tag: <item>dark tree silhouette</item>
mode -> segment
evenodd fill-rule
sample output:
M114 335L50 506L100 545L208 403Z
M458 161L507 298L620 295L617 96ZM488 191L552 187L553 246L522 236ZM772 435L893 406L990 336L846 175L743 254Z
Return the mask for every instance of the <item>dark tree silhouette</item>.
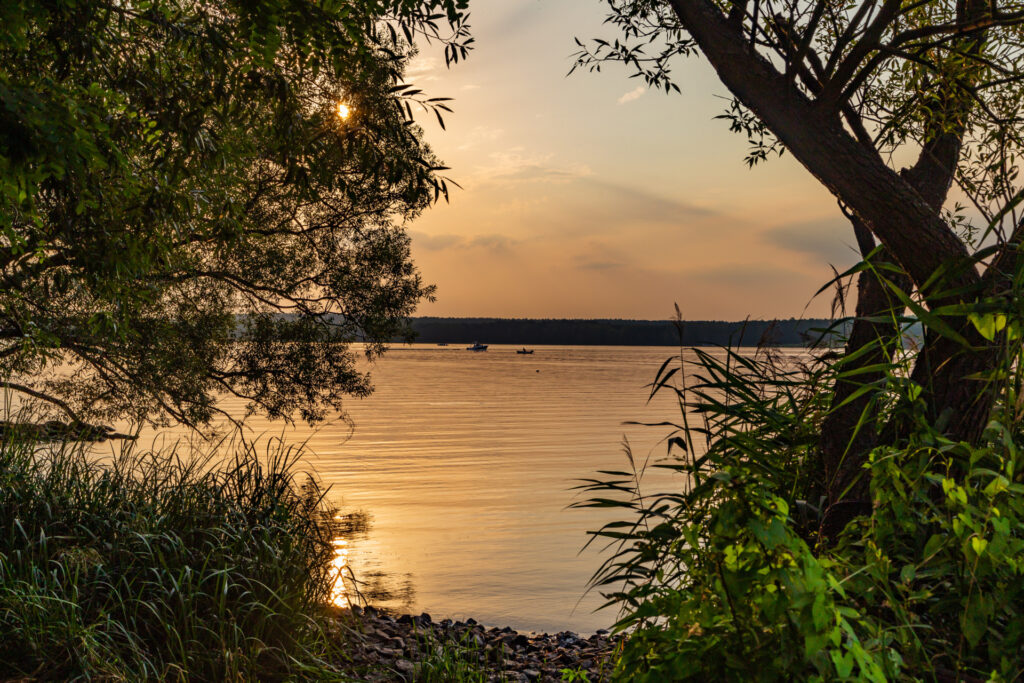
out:
M181 1L42 3L15 0L0 8L0 369L4 387L72 422L121 418L203 425L216 413L217 394L237 396L254 412L319 421L347 395L370 390L346 342L365 341L368 355L380 353L388 339L409 331L405 319L430 292L411 262L403 223L448 192L442 170L412 120L414 106L440 114L447 105L403 82L402 73L417 40L442 41L449 61L464 57L470 45L462 0L397 0L393 2L186 2Z

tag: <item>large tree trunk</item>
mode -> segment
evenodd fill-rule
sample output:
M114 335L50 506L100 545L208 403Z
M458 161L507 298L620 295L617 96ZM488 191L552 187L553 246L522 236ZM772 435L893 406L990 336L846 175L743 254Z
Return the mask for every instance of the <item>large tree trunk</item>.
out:
M877 444L879 427L870 409L874 394L870 390L855 397L857 390L884 380L885 372L882 368L892 361L891 355L898 343L899 326L891 319L897 307L890 292L874 271L864 270L858 276L855 316L843 358L837 361L836 369L839 373L833 385L829 412L823 421L820 443L822 462L825 472L826 504L819 534L822 539L831 539L853 519L870 511L869 481L863 469L866 456ZM875 243L866 225L854 215L851 219L862 255L866 257L874 250ZM894 273L889 276L895 287L909 290L911 284L907 275ZM883 263L888 255L883 251L877 260Z
M930 309L977 300L984 286L966 248L939 213L960 148L959 135L954 139L936 139L932 157L945 163L926 161L902 177L887 166L873 147L854 138L841 124L833 83L825 83L819 100L812 101L747 42L741 22L730 21L712 0L669 0L674 12L729 90L779 138L786 148L880 240L889 254L902 266ZM931 380L922 384L930 416L941 423L952 438L976 441L988 418L994 397L972 379L992 365L995 351L976 332L963 314L946 318L944 322L971 343L967 349L933 333L928 334L915 377ZM858 473L866 451L862 445L852 459L841 437L829 445L831 482L829 494L833 504L841 504L851 489L849 479ZM962 11L987 11L984 0L967 0ZM873 308L875 297L869 290L865 309ZM887 11L897 11L900 3L886 3ZM855 330L859 337L870 338L869 331ZM965 106L954 97L949 106ZM837 518L834 526L840 528L844 522Z
M844 356L835 367L840 373L833 387L830 411L823 422L820 445L826 480L827 504L819 532L820 539L831 540L853 519L870 511L869 477L864 468L869 453L879 442L879 423L868 411L875 394L869 390L850 400L859 389L883 381L894 352L902 346L901 331L893 318L905 308L873 271L865 270L859 274L856 314ZM949 130L940 122L934 123L930 141L923 146L916 165L900 173L938 215L947 197L962 145L964 126ZM866 259L876 246L869 227L855 215L850 217L862 256ZM910 292L913 284L906 274L893 271L885 273L891 286L904 292ZM887 263L891 260L884 248L877 258L879 263ZM944 122L947 113L936 107L937 116ZM936 341L932 340L925 348L932 350Z

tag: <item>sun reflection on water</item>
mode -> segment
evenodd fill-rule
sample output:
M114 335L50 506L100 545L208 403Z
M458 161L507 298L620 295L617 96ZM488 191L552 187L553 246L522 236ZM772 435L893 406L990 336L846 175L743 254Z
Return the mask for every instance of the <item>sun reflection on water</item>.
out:
M336 539L332 542L335 548L335 556L331 563L333 579L333 585L331 593L331 603L338 607L346 608L351 606L348 589L345 582L346 578L346 572L350 570L348 564L349 549L347 539Z
M329 601L331 605L341 608L370 605L401 611L409 611L414 603L415 590L411 573L399 573L388 571L377 562L366 563L365 548L372 517L362 509L349 512L334 513L334 520L337 524L332 544L334 555L329 565L331 582Z

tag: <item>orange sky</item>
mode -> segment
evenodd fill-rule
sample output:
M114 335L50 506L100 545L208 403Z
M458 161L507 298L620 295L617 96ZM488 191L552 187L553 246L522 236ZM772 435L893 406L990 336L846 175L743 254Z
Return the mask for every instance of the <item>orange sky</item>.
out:
M602 25L604 4L595 0L473 0L471 22L477 45L467 61L446 70L441 52L425 47L407 77L434 96L453 96L455 113L446 117L447 131L421 116L429 143L452 170L448 174L464 188L410 224L414 257L426 280L438 286L438 301L421 305L419 315L460 316L670 318L675 301L689 319L728 319L826 314L831 297L810 298L831 276L830 263L841 269L857 261L853 236L831 197L791 158L774 159L749 171L743 161L747 142L713 117L723 111L725 90L704 62L694 59L679 63L676 75L683 95L651 92L619 66L611 65L601 72L568 75L575 38L610 34Z

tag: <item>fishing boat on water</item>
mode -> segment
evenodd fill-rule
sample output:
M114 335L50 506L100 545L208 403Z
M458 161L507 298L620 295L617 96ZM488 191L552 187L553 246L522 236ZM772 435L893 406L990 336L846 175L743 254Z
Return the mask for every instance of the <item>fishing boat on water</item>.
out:
M474 351L486 351L489 345L483 344L478 343L480 342L475 342L472 346L467 347L467 350Z
M524 346L524 348L517 350L516 349L516 353L522 355L526 355L533 354L535 350L531 349L526 349Z

